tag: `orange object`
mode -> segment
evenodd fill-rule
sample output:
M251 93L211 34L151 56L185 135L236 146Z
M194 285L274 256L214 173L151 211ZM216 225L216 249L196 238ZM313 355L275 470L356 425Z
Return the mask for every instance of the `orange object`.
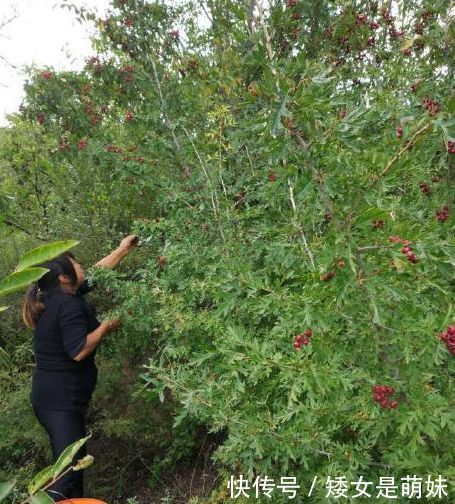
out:
M97 499L87 498L72 498L74 499L70 499L59 501L57 501L56 504L108 504L103 501Z

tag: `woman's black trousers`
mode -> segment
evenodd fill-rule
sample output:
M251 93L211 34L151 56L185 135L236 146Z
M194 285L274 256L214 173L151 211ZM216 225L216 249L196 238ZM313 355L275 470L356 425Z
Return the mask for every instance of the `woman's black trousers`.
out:
M55 462L66 447L76 441L86 436L85 425L85 417L84 412L48 409L33 405L34 412L39 421L48 433L50 439L54 461ZM71 471L64 476L44 491L55 501L63 500L69 498L84 497L83 482L83 470L79 471ZM87 454L86 443L80 449L73 459L72 466L81 458Z

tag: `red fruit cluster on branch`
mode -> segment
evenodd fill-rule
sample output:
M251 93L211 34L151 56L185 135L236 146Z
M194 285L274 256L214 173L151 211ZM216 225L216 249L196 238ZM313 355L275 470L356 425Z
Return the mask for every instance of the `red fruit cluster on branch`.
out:
M453 141L448 141L447 146L447 151L452 154L455 153L455 142Z
M107 151L109 152L122 153L123 151L124 150L120 147L119 147L112 145L108 145L106 148Z
M419 184L419 186L422 192L427 195L431 193L431 191L430 187L429 187L427 182L423 181L422 180Z
M372 36L367 39L367 46L373 47L374 45L375 47L376 42L376 38L373 36Z
M358 13L356 16L355 20L355 24L358 26L362 25L363 24L367 24L367 17L366 15L362 13Z
M312 336L312 330L307 328L304 332L295 336L293 346L295 350L300 350L301 346L309 344L310 340Z
M375 21L373 21L369 23L370 29L373 30L377 30L379 28L379 24Z
M80 150L84 150L87 146L87 141L83 139L81 139L78 144L78 149Z
M128 17L125 17L123 21L123 23L126 27L130 27L129 28L134 26L134 23L132 19Z
M328 272L326 273L325 273L320 276L320 280L323 281L328 281L335 276L336 273L334 272Z
M382 9L381 15L383 19L386 23L386 24L390 24L392 23L394 19L393 16L391 16L390 12L385 9L383 11Z
M440 106L439 102L435 101L432 100L429 96L425 95L422 100L422 103L424 107L428 112L431 116L433 116L440 111Z
M125 114L125 118L127 122L132 122L134 118L134 116L133 112L129 111L126 111Z
M453 356L454 354L455 356L455 325L450 325L447 329L447 330L439 334L439 338L443 341L445 342L447 348Z
M449 216L450 210L448 205L444 205L436 211L437 220L441 222L445 222L448 218Z
M401 138L403 133L403 129L402 126L398 126L396 130L396 134L397 138Z
M379 403L382 408L390 408L394 409L398 406L398 402L394 400L390 402L388 396L393 396L395 392L394 388L383 385L373 385L373 397L374 401Z
M401 249L401 252L406 255L409 262L413 263L417 263L418 261L418 259L413 251L411 246L409 245L407 245Z
M373 229L375 229L384 228L384 224L385 224L383 219L377 219L372 222Z
M418 87L421 82L421 79L416 79L410 86L410 88L411 92L415 93L416 92Z
M276 180L277 179L276 172L272 170L272 172L271 170L268 176L269 181L273 181L272 182Z
M53 73L49 71L45 71L41 73L41 77L45 80L50 80L52 78L53 74Z

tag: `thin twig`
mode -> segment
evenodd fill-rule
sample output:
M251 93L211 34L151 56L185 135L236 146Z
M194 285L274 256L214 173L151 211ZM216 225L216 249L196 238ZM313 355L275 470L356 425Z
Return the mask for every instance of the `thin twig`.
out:
M186 165L181 146L179 141L174 131L174 127L169 118L166 111L167 108L162 91L156 67L155 63L152 57L148 57L152 67L155 81L158 91L160 101L161 111L163 114L166 123L171 133L173 141L179 155L184 168L185 173L190 173L189 169Z
M222 238L225 249L226 254L228 254L226 247L226 241L225 237L219 218L219 210L217 204L217 200L208 172L196 147L191 137L184 126L182 124L182 128L190 141L192 145L201 166L207 180L209 186L212 206L217 224Z
M294 225L298 230L302 239L303 244L306 252L309 257L311 263L314 271L315 267L314 258L312 253L308 245L306 237L304 232L301 226L296 223L294 223ZM293 210L295 215L297 215L295 202L293 192L293 188L291 184L290 180L288 177L288 182L290 194L290 198Z

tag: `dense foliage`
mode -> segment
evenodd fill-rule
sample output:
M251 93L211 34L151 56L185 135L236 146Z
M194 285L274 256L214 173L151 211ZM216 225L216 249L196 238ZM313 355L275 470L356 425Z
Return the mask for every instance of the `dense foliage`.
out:
M263 11L257 1L170 2L116 1L105 20L71 6L82 20L96 23L95 52L81 72L56 72L51 69L31 69L25 102L1 137L3 222L9 228L20 229L36 240L75 238L88 244L82 255L91 259L124 232L139 233L142 245L131 269L96 272L105 294L103 309L123 316L122 336L102 343L101 358L143 364L137 397L176 401L174 428L201 423L226 437L213 456L226 476L217 499L228 499L228 475L294 477L307 490L318 475L314 503L325 500L324 479L339 476L379 481L380 476L439 475L453 482L455 469L449 448L455 430L453 381L454 267L454 185L455 99L453 95L454 24L448 1L339 2L290 0L269 2ZM288 500L276 492L274 503Z

